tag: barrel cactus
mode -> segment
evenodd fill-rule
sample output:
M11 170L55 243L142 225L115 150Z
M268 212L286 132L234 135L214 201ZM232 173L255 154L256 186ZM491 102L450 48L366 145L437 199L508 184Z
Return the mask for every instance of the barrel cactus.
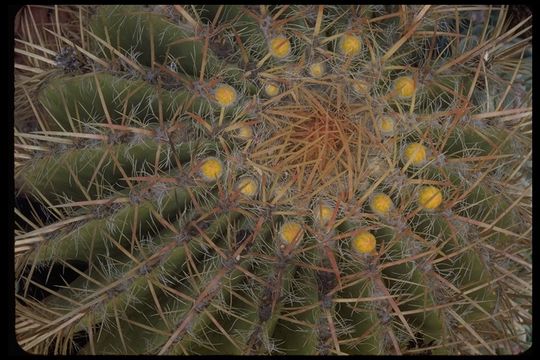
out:
M17 195L15 234L16 337L23 350L41 354L499 354L520 353L531 345L531 209L532 99L530 18L515 20L508 6L406 6L292 5L270 6L169 5L165 6L105 6L55 7L71 15L63 24L52 22L48 43L35 38L15 39L16 53L23 57L15 66L15 182ZM23 130L16 117L32 120Z

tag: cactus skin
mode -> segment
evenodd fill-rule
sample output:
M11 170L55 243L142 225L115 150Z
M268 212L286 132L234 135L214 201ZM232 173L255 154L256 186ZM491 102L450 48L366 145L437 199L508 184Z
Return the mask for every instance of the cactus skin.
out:
M531 345L525 336L531 321L531 188L527 181L527 165L531 155L531 127L530 42L518 38L527 24L505 29L506 7L390 6L103 6L78 8L85 33L71 39L78 48L77 67L64 65L75 52L57 49L57 68L40 65L50 74L27 99L41 123L38 132L16 132L15 179L18 193L45 205L50 218L47 222L20 212L15 238L17 338L21 347L30 353L133 354L501 354L521 352ZM40 285L35 275L59 265L77 275L57 286ZM47 296L35 296L36 287Z

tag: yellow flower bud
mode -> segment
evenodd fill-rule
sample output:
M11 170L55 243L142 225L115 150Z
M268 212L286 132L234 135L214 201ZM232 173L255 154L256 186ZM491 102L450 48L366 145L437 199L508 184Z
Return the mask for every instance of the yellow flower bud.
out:
M441 191L437 187L433 186L423 186L420 190L418 196L418 202L421 207L425 209L431 210L435 209L441 205L443 198Z
M420 166L426 162L427 156L427 150L422 144L418 143L411 143L406 146L403 153L405 163L410 162L414 166Z
M394 86L399 96L404 97L409 97L413 95L416 89L416 84L413 78L405 76L401 77L400 77L394 81Z
M269 97L273 97L279 94L280 90L279 86L274 83L269 83L265 85L264 90L265 94Z
M356 36L348 34L344 34L341 38L340 47L341 53L342 53L347 56L355 56L359 54L361 49L361 43L360 39Z
M315 215L315 219L318 224L323 225L327 224L332 218L334 211L334 209L329 205L325 203L321 202L321 203L317 204L314 211Z
M352 240L352 248L359 253L364 254L369 253L373 253L376 248L376 239L374 235L367 231L363 231L356 235Z
M212 157L207 157L202 163L200 169L200 173L203 178L207 181L214 181L221 177L224 168L222 163L219 159Z
M315 78L319 78L325 75L326 71L326 68L324 63L318 62L311 65L310 64L309 71L310 75Z
M227 107L235 103L237 98L237 94L235 90L230 86L226 84L219 84L214 91L214 96L216 101L219 105L223 107Z
M236 185L236 189L242 194L247 197L253 197L257 194L259 185L257 180L255 178L251 177L244 177L238 181Z
M395 121L393 117L386 115L385 116L381 116L379 120L379 127L382 134L385 135L390 136L394 134L395 126Z
M237 136L242 139L247 141L253 138L253 131L252 127L248 125L245 125L238 128Z
M291 44L289 40L289 39L284 36L278 36L270 40L270 52L275 58L282 59L289 55L289 54L291 50Z
M295 222L285 222L281 227L279 233L280 238L283 242L287 244L291 244L299 242L303 236L303 231L302 227L299 223Z
M390 197L387 195L383 193L378 193L374 195L373 196L371 200L370 206L373 212L378 215L387 215L392 209L394 205Z

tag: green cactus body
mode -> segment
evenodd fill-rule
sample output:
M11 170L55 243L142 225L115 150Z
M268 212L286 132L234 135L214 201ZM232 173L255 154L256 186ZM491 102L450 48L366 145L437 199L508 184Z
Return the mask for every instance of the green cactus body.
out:
M531 306L531 85L530 38L524 37L528 22L510 26L507 6L425 6L230 5L118 6L65 7L75 18L58 37L49 49L26 40L16 44L28 62L16 65L16 112L21 119L36 118L32 130L15 130L15 180L18 197L43 210L45 215L16 207L15 251L17 339L24 351L43 354L186 354L269 355L506 354L524 351L530 344ZM46 273L59 280L39 280Z

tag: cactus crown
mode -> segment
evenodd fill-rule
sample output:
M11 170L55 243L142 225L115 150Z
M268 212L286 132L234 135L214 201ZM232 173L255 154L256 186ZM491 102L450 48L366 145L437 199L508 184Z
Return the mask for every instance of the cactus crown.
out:
M25 31L16 42L16 53L25 56L16 63L15 179L19 198L43 210L44 216L18 208L15 248L17 338L22 348L32 353L131 354L494 354L522 352L530 342L531 300L531 81L530 18L511 25L508 6L384 6L298 5L264 6L177 5L173 6L100 6L58 7L67 14L64 26L47 31L51 44L35 43L36 35ZM50 272L64 278L56 284L39 279ZM29 128L21 128L24 119L31 119ZM22 12L22 23L34 21Z

